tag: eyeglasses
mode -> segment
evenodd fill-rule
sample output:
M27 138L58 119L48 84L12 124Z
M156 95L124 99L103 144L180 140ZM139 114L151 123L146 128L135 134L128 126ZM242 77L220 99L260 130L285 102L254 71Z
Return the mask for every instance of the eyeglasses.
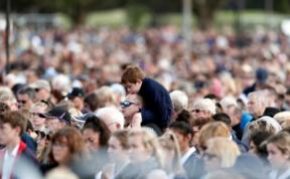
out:
M131 106L133 104L137 104L135 103L127 100L120 103L120 104L122 108L126 108Z

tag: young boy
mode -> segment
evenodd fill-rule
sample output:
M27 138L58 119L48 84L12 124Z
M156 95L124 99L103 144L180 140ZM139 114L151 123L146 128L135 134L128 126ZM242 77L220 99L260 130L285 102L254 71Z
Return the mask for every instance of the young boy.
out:
M21 136L22 134L25 130L27 122L20 112L16 111L8 111L10 112L5 112L0 114L0 144L6 146L1 150L0 151L0 172L2 179L8 179L13 178L13 170L14 172L16 162L21 158L35 162L36 161L29 149L27 147L25 143L21 140Z
M163 86L156 81L150 78L146 78L144 74L140 68L136 66L129 66L124 72L122 76L122 84L126 87L127 93L132 94L138 94L142 98L143 102L143 107L141 108L142 126L147 125L151 126L152 124L158 126L161 130L165 130L168 125L170 121L171 116L173 107L172 108L172 103L168 92Z

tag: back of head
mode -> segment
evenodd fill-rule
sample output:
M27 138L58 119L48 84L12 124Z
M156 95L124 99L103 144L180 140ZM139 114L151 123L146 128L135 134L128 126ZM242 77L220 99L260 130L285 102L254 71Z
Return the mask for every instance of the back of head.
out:
M171 91L170 96L171 100L173 104L174 111L177 113L183 110L183 109L187 109L188 107L188 102L189 100L187 94L182 91L176 90L172 92Z
M219 157L219 158L221 161L221 167L224 168L228 168L233 166L235 162L237 157L240 155L240 151L236 143L229 139L230 138L219 137L216 137L209 139L206 143L207 150L206 151Z
M214 101L208 98L201 98L203 99L198 99L194 102L193 107L193 109L197 109L207 111L212 115L214 115L216 112L216 105Z
M145 76L143 72L138 66L134 66L132 65L127 67L122 75L121 82L123 84L131 83L135 83L139 80L143 81L142 80L146 77Z
M123 114L115 107L105 107L97 110L96 115L98 117L104 122L105 122L107 126L113 123L118 123L120 125L121 129L124 127L125 120Z
M106 107L107 106L111 106L115 104L114 95L114 94L110 87L106 86L104 86L100 88L95 91L95 92L97 103L98 108Z
M229 129L227 125L222 122L211 122L202 127L202 128L199 133L199 147L204 148L206 148L206 142L210 139L216 137L221 137L230 138L231 134Z
M224 123L228 126L231 126L231 120L229 116L225 113L218 113L214 115L211 117L215 120L213 121L219 121Z

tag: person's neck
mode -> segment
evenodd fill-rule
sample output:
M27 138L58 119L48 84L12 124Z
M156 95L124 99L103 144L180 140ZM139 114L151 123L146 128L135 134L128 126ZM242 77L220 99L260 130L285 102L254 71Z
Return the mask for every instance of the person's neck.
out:
M20 138L18 138L12 141L8 144L7 143L6 148L8 152L12 152L16 146L20 143Z
M187 146L182 149L184 150L181 150L182 155L184 155L189 151L190 147L188 146Z

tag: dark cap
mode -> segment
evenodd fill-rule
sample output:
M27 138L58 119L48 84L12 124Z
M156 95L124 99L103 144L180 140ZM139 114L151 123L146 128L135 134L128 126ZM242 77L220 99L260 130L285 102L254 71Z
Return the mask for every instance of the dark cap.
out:
M256 71L256 76L257 82L261 83L265 83L268 78L268 71L266 69L262 68L258 68Z
M73 88L71 92L69 93L68 93L67 97L70 99L72 99L76 97L84 97L85 95L84 90L80 88Z
M61 107L54 107L56 108L52 108L51 110L44 114L40 114L40 116L48 119L52 118L56 118L63 122L65 122L67 124L71 124L71 116L70 114L65 108Z

